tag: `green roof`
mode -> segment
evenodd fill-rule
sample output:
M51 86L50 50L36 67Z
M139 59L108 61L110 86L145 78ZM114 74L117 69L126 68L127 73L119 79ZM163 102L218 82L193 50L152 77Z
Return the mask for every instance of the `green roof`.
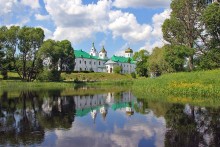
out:
M129 63L129 59L130 61L131 64L135 64L135 61L131 58L129 58L121 56L115 56L115 55L111 57L111 60L115 62Z
M78 58L83 58L90 59L103 60L107 60L105 59L100 59L100 58L96 56L92 56L86 52L82 50L74 50L75 57Z

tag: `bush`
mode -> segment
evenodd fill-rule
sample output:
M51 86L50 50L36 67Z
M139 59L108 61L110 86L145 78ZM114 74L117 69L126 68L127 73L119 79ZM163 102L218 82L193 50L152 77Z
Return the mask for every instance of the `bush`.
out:
M137 73L133 72L131 73L131 77L135 79L136 78L136 74Z
M2 68L1 75L2 75L4 80L8 79L8 74L7 70L3 69Z
M60 81L61 79L61 73L58 71L54 70L50 71L49 70L45 70L37 76L37 80L42 81Z
M115 66L113 70L114 73L120 74L122 70L122 67L120 66Z

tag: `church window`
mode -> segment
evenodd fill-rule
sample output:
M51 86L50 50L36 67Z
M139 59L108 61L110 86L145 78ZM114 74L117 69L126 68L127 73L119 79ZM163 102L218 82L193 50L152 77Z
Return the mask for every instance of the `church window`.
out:
M86 64L86 61L83 62Z
M100 62L99 60L99 64L100 66Z
M81 61L80 59L80 63L81 65Z

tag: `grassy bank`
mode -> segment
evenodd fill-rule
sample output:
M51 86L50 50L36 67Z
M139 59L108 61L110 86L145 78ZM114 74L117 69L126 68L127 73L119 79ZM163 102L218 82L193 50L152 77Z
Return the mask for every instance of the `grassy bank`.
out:
M210 71L204 71L185 73L177 73L162 75L161 77L155 78L144 78L136 80L135 80L132 88L134 93L138 98L142 98L151 100L160 101L164 101L174 103L190 103L198 105L199 104L204 105L220 105L220 70L214 70Z
M132 78L130 74L120 75L122 74L116 74L110 73L112 74L106 73L72 73L70 74L62 73L61 76L64 80L65 81L76 81L74 80L83 81L99 82L110 81L116 81L131 80Z
M74 86L74 83L72 82L26 82L18 81L6 80L2 80L4 81L0 81L0 91L3 90L8 90L6 91L15 90L24 90L41 89L58 89L72 87Z

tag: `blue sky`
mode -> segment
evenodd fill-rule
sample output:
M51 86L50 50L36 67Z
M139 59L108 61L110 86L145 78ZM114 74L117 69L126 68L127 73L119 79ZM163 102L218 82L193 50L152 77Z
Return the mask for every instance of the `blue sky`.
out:
M75 50L76 49L82 49L89 52L91 48L92 42L94 42L97 50L99 51L104 44L109 57L115 54L120 56L126 48L130 47L135 51L142 49L150 51L157 46L162 46L164 42L162 36L161 25L166 18L169 18L170 11L169 6L171 0L0 0L0 26L4 25L9 26L14 25L40 27L45 31L46 39L62 40L66 39L70 40Z

